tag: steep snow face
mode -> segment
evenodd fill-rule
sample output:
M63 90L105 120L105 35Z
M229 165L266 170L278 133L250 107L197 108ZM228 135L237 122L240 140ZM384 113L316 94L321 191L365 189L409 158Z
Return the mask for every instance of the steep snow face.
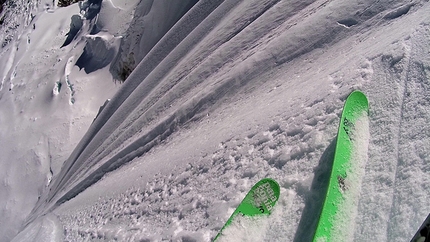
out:
M51 178L53 171L58 171L61 165L60 161L70 152L69 142L76 143L86 128L88 121L84 122L83 117L90 118L94 114L81 107L81 111L71 110L68 101L71 94L67 90L64 77L64 71L67 60L70 55L66 49L59 49L67 26L66 22L74 8L62 9L56 12L36 17L31 24L26 23L26 19L21 19L27 12L22 13L18 5L16 15L12 15L10 19L19 26L12 38L11 42L1 50L1 59L0 124L0 151L2 155L0 159L2 184L0 192L1 215L4 219L0 222L0 232L4 241L8 240L19 231L21 224L32 208L38 197ZM64 88L53 91L61 82ZM58 20L52 22L51 14ZM6 25L2 30L3 35L7 30Z
M282 186L278 212L274 214L262 236L267 241L310 240L322 202L333 152L333 141L344 99L352 89L361 89L369 96L371 108L369 138L362 141L369 151L361 187L360 201L354 209L356 225L350 228L348 240L407 240L427 213L420 208L429 207L423 182L429 179L426 162L427 153L403 156L412 150L424 149L425 145L413 140L406 128L418 120L429 121L428 112L409 111L418 117L407 119L405 106L414 103L421 110L428 110L424 94L428 80L428 42L429 4L425 2L403 3L399 2L289 1L200 1L157 43L99 115L68 160L47 194L39 202L35 215L50 211L57 215L64 226L66 240L84 239L159 240L182 240L209 241L217 232L246 192L259 178L268 177L276 178ZM420 176L402 175L414 169ZM423 134L420 140L428 140L429 136ZM416 96L407 95L409 91L415 91ZM413 199L407 198L413 193L418 195ZM105 174L123 165L121 169ZM421 85L415 89L408 85Z
M88 240L211 241L252 185L263 177L275 178L281 186L281 197L275 210L255 237L265 241L310 241L322 203L334 150L334 143L339 117L344 100L351 90L362 89L370 99L369 134L359 141L368 153L362 177L358 204L354 203L355 224L344 241L406 241L413 235L428 212L429 156L430 135L425 127L430 121L429 83L430 63L429 47L430 5L428 1L282 1L276 0L226 1L200 0L150 48L142 48L145 38L129 44L130 48L123 52L138 51L141 61L93 122L83 118L82 123L90 126L74 149L61 167L54 169L54 177L48 188L43 191L22 232L16 237L16 241L56 239L71 241ZM74 66L74 62L85 46L76 40L75 46L80 46L79 54L65 59L64 64L70 79L74 80L73 75L89 78ZM86 96L70 89L76 99L70 106L70 96L65 95L64 107L76 108ZM106 1L105 10L110 9L128 9L123 1ZM21 116L15 114L11 116L2 115L2 123L9 123ZM12 96L3 90L1 102L12 102ZM80 87L90 96L97 91L88 89L87 82ZM143 6L135 16L151 16ZM93 71L90 76L103 80L102 71ZM19 184L4 179L7 188ZM121 20L110 26L118 31ZM34 182L41 172L30 176ZM27 149L34 150L36 146L30 143ZM109 30L109 25L96 28ZM137 28L137 20L129 29ZM12 211L5 204L3 211ZM126 15L117 14L119 20ZM63 22L66 29L70 22ZM4 129L2 134L11 135Z
M126 34L136 8L141 1L86 1L63 8L57 8L54 1L44 1L9 1L1 17L5 19L0 31L2 46L0 53L0 152L2 156L0 160L2 185L0 189L0 215L3 219L0 223L1 240L8 241L17 233L43 191L49 184L53 176L59 172L62 165L96 116L100 106L116 92L120 85L116 83L109 70L121 46L129 42L134 42L138 33ZM183 14L185 10L184 5L170 8L176 14L168 21L161 21L173 25L180 17L175 8ZM162 4L150 5L147 10L153 14L165 11L167 2ZM145 36L152 42L144 45L149 50L160 37ZM159 30L161 35L169 29ZM155 19L152 23L156 25L159 20Z

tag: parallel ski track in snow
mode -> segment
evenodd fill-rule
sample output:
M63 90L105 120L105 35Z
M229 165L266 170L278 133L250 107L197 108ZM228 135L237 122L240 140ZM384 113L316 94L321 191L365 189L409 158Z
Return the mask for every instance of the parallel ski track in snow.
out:
M399 109L400 107L398 118L398 129L396 137L396 145L395 147L396 151L396 155L395 155L397 163L395 165L395 171L393 174L393 183L394 185L392 189L393 190L392 194L391 203L389 214L389 221L393 221L395 214L394 210L396 209L395 204L395 189L399 182L398 176L401 168L402 164L400 156L400 152L401 148L400 148L403 132L402 128L403 128L404 115L407 92L408 92L408 82L410 81L411 57L410 43L404 43L405 51L404 66L405 70L404 74L400 78L401 82L399 86L403 89L400 90L400 102ZM390 234L392 227L392 223L388 223L387 230L387 234Z
M368 83L369 88L377 90L376 93L384 93L388 98L374 96L371 100L372 121L371 126L371 143L369 147L369 155L373 159L367 164L364 190L369 192L362 195L359 207L362 214L356 222L359 226L355 235L355 240L362 241L370 237L376 240L401 241L411 237L427 214L430 203L422 199L428 196L428 188L418 185L421 181L429 179L428 169L425 164L426 156L417 157L417 153L421 153L428 142L428 131L424 128L429 121L428 112L428 104L425 92L429 89L426 84L426 64L428 60L422 58L422 52L428 44L420 43L421 37L425 35L425 25L417 25L410 35L398 41L391 43L385 52L371 58L366 68L370 67L368 73L372 73L372 78L380 81L376 83ZM402 6L384 16L398 16L405 7ZM424 205L420 211L414 211L416 204ZM418 123L424 130L418 130L414 128ZM377 204L373 209L369 204ZM379 228L371 225L378 224ZM422 170L415 170L418 166ZM366 231L366 235L359 231ZM411 218L409 221L404 218ZM410 8L410 4L405 6Z
M406 223L401 218L413 213L413 204L421 204L422 195L428 194L428 187L421 187L417 185L417 181L429 180L429 173L426 174L426 157L421 155L420 149L428 149L428 132L426 126L430 120L428 111L430 104L428 101L428 97L429 86L425 80L428 78L428 71L424 64L419 62L424 60L417 60L418 55L430 46L426 43L420 43L413 39L408 39L403 43L404 49L404 60L403 69L404 73L402 78L404 87L399 118L399 126L397 148L397 164L395 174L394 186L390 215L390 222L388 225L387 232L390 241L400 241L401 236L408 233L413 237L414 230L429 211L425 208L418 212L419 215L407 222L407 226L397 226ZM414 31L412 35L422 34L426 32L425 28L421 27ZM424 130L419 130L414 127L416 123L420 123ZM422 170L412 170L412 167L420 167ZM417 102L419 96L422 101ZM430 202L426 202L427 206L430 206Z

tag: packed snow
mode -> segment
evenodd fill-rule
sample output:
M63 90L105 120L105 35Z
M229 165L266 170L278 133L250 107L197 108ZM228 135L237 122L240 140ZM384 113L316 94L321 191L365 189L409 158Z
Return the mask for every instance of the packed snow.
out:
M228 228L224 230L222 234L216 241L222 242L226 242L231 241L231 242L238 241L263 241L265 234L260 231L266 231L270 220L277 214L273 213L270 217L262 215L263 216L252 217L238 216Z
M287 0L159 0L87 0L60 9L52 0L18 0L6 6L0 16L4 21L0 28L1 47L0 52L0 217L1 241L211 241L252 186L265 176L275 179L281 186L280 198L272 214L256 225L251 221L250 229L234 228L227 241L311 241L323 203L335 149L336 134L344 101L350 92L359 89L369 98L370 113L357 139L360 148L354 157L361 157L357 179L357 202L351 202L353 225L346 228L344 241L409 241L430 211L430 128L430 2L426 0Z

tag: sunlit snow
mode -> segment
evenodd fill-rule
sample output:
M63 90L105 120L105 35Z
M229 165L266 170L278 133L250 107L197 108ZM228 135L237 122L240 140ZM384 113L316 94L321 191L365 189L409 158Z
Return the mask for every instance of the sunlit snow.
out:
M141 0L87 0L60 9L52 0L18 0L6 6L0 16L5 19L0 29L0 183L0 241L211 241L252 186L265 176L275 179L281 185L281 195L273 213L257 226L253 220L248 231L243 226L245 220L235 225L225 241L311 241L322 205L332 162L339 119L345 99L352 90L362 90L369 99L370 114L357 139L360 148L355 156L364 159L357 163L357 194L347 211L351 211L352 226L346 226L343 241L409 241L430 211L430 3L425 0L346 0Z

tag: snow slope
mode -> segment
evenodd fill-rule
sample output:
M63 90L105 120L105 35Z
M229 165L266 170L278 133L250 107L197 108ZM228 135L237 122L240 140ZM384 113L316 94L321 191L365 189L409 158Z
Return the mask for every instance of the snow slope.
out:
M281 186L281 196L277 207L257 237L265 241L310 241L322 203L334 150L334 142L343 102L352 90L359 89L366 93L370 101L369 136L364 135L361 142L368 146L367 160L362 179L359 202L356 206L355 224L345 241L405 241L411 238L429 211L429 159L430 85L430 3L424 0L406 1L324 1L240 0L210 1L200 0L184 16L171 27L151 48L134 48L139 54L150 49L124 83L117 88L108 74L110 66L88 74L71 64L82 52L86 41L74 40L70 45L79 46L81 52L70 52L57 46L51 48L63 61L61 74L77 75L74 80L97 79L112 90L89 98L98 90L82 80L73 103L63 91L63 107L53 107L52 103L31 101L42 99L45 92L38 92L27 98L37 87L38 82L16 82L10 70L26 70L16 64L21 56L44 53L35 47L23 52L4 50L2 56L10 56L3 72L12 91L1 90L1 123L9 125L2 128L2 153L15 148L6 159L37 170L24 172L2 158L1 165L7 169L1 176L3 180L2 193L10 199L1 202L2 214L18 214L22 217L14 220L15 225L0 225L11 239L17 233L20 223L22 232L15 237L16 241L52 240L191 241L211 241L252 185L263 177L275 178ZM47 132L47 115L60 111L66 114L60 119L70 125L69 141L56 141L57 149L42 150L52 139L63 137ZM79 125L81 132L70 124L82 110L87 110ZM44 181L49 166L54 167L52 181L45 190ZM130 38L111 45L130 50ZM42 157L57 156L55 166L42 162ZM69 19L57 8L49 17ZM96 108L85 108L85 105L101 106L107 98L111 98L98 114ZM110 9L120 9L120 0L112 1ZM18 144L26 138L29 142L21 146L11 141L13 136ZM112 29L125 19L113 19ZM50 14L41 12L36 24ZM67 29L69 22L63 21L62 26L54 29ZM104 31L116 38L107 24ZM51 78L50 90L55 86L55 78ZM19 180L26 174L29 180L25 182ZM50 120L53 127L62 125ZM57 128L61 136L68 133ZM28 114L33 104L34 115ZM60 144L64 145L64 153L60 152ZM37 41L41 48L48 45ZM37 115L41 120L30 120ZM49 53L49 58L59 58Z
M133 17L133 13L138 1L105 1L97 18L85 19L89 7L81 9L77 4L64 8L56 8L51 1L15 1L13 5L2 13L8 17L0 32L0 36L6 40L0 55L0 72L2 76L0 87L0 142L2 187L0 191L1 215L3 219L0 223L1 240L9 241L19 230L43 191L50 182L53 174L58 174L62 165L87 130L100 108L118 89L120 85L114 81L106 58L119 52L121 41ZM161 4L154 7L148 6L148 13L163 12L165 7ZM149 48L158 37L145 36L151 43L141 44L145 48ZM176 16L165 22L170 26L177 16ZM85 63L79 68L74 64L80 61ZM168 30L159 27L159 32ZM138 37L132 41L141 41ZM69 43L65 40L71 36ZM113 15L117 18L107 18Z

